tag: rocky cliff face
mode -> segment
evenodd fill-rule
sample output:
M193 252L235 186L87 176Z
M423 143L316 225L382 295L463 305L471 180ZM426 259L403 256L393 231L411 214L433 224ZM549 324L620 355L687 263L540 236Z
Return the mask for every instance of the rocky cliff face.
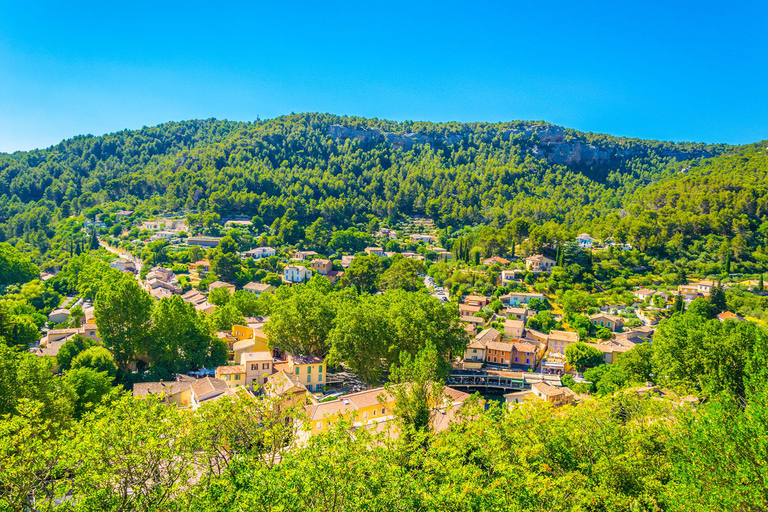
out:
M565 129L559 126L544 124L526 124L515 128L502 131L501 135L504 140L519 138L532 153L545 158L552 164L590 167L608 163L614 159L629 158L646 152L648 148L636 147L622 148L597 146L573 139L567 141ZM356 139L364 143L376 144L383 141L396 147L410 149L416 144L433 143L438 142L449 145L459 143L462 137L457 134L445 134L437 140L429 135L418 133L405 133L401 134L373 129L356 129L339 125L331 125L327 133L336 139ZM661 151L662 156L674 157L680 160L702 157L710 157L715 155L704 152Z

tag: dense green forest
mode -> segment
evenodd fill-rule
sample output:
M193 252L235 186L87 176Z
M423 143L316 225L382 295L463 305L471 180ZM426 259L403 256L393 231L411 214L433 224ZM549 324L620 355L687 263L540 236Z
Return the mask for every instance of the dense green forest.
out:
M534 225L549 226L548 240L555 242L585 230L598 237L612 236L663 258L688 254L694 242L732 245L738 259L763 261L766 242L766 155L762 144L741 147L648 141L582 133L542 123L403 123L305 113L249 123L208 120L173 123L101 136L78 136L46 149L0 155L0 238L40 256L52 248L67 248L67 229L58 224L74 215L92 216L125 208L146 212L197 212L201 229L207 219L243 215L280 236L279 243L301 244L307 228L320 219L331 230L369 226L372 221L387 224L410 215L432 218L438 227L456 229L483 224L500 228L521 217Z

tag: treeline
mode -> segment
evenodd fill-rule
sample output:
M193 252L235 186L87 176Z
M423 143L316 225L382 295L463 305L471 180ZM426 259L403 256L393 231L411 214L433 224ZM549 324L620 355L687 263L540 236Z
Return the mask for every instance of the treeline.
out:
M366 228L372 219L391 222L412 214L433 218L439 227L489 224L500 227L519 217L540 225L550 221L563 225L593 227L596 236L609 236L618 224L617 212L635 190L683 169L679 160L718 154L729 147L669 143L624 139L566 131L565 141L597 144L609 157L591 166L572 164L566 166L549 163L532 123L469 124L401 123L305 113L250 124L211 120L170 123L140 130L120 132L99 137L80 136L43 150L0 156L0 240L23 241L43 253L50 248L57 222L79 213L92 217L97 213L127 208L147 213L166 211L198 212L201 226L211 217L238 214L256 218L258 227L281 234L281 242L292 245L304 239L308 227L321 218L331 231L351 227ZM377 139L335 138L329 131L334 124L366 130L379 129L400 134L415 131L421 143L402 146ZM648 234L642 231L643 221L633 212L616 235L641 244Z

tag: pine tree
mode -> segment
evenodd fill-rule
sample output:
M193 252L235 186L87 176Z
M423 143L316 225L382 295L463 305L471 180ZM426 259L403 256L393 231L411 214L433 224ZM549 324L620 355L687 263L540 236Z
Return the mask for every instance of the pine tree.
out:
M96 232L96 229L94 228L91 233L91 237L89 247L90 250L98 250L99 246L98 240Z

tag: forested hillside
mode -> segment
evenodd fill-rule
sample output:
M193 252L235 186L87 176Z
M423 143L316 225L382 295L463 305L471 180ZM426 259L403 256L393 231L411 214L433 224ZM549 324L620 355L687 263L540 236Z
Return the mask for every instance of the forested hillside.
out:
M442 228L489 223L498 227L520 216L539 224L551 220L579 229L588 228L605 237L616 229L631 239L634 221L647 221L631 208L636 190L688 168L707 167L698 159L740 150L722 145L678 144L586 134L543 123L402 123L307 113L248 123L211 120L182 122L100 136L78 136L47 149L0 156L0 240L23 239L44 252L50 244L56 222L73 214L145 205L158 211L194 211L257 216L268 226L292 207L301 228L321 217L335 229L366 223L373 217L392 220L409 215L429 216ZM742 234L731 223L717 231L727 235ZM628 211L630 218L617 225L616 218ZM755 161L751 173L765 163ZM749 159L758 149L741 157Z

